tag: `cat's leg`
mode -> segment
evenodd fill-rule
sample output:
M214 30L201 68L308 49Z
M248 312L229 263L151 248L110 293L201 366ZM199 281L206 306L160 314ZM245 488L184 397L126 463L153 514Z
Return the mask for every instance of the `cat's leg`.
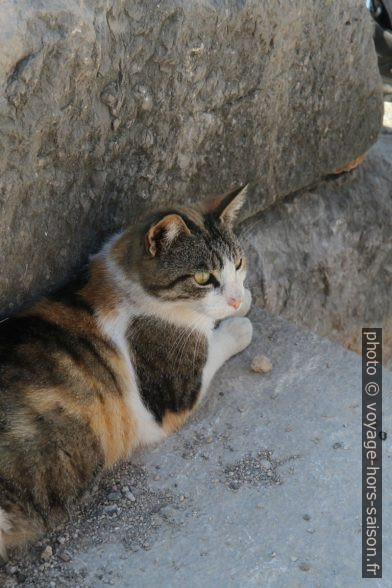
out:
M248 288L244 288L244 299L240 307L233 316L244 317L247 315L250 310L252 302L252 296L250 291Z
M229 358L245 349L251 342L253 330L252 324L249 319L240 317L231 317L222 321L217 329L214 330L209 341L207 361L203 371L203 375L201 391L199 401L203 398L213 377L219 369Z

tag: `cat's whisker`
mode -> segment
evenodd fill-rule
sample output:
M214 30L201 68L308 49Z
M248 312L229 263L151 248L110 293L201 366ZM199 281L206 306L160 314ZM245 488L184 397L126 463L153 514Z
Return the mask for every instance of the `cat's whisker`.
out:
M192 323L190 323L189 327L187 326L181 327L180 335L175 339L174 343L171 348L168 352L168 355L171 355L179 346L183 341L185 337L189 334L189 330L192 326L194 324L198 321L197 317Z
M241 228L239 232L239 236L240 240L244 240L248 238L250 234L254 229L260 222L260 219L257 219L257 220L253 222L248 224L243 228Z
M202 317L197 317L187 326L182 327L182 331L180 335L175 341L172 347L168 352L168 356L169 356L173 353L172 352L176 350L183 341L186 336L189 335L189 331L194 325L198 324Z
M203 317L199 317L195 322L194 326L190 329L186 338L174 359L174 365L178 365L180 364L183 353L189 340L193 334L198 328L202 321L203 321Z
M202 335L199 331L195 346L193 358L192 368L193 373L196 375L197 372L196 365L197 350L199 346L199 343L202 339Z
M182 347L181 354L180 358L179 356L179 362L177 363L180 363L182 355L186 345L191 337L194 333L196 330L199 335L200 333L200 332L199 328L198 328L203 320L203 317L202 317L198 320L197 320L193 327L189 332L188 336Z

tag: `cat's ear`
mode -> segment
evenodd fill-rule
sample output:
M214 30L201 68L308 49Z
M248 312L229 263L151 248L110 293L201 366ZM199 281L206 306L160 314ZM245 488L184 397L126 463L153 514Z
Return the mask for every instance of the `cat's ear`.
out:
M211 213L218 217L225 224L232 227L237 217L239 211L246 199L248 188L248 184L246 185L224 194L208 200L205 204L206 211Z
M149 253L153 256L155 256L158 250L167 247L181 234L191 235L191 233L181 216L174 214L170 214L165 216L160 220L152 225L146 233L146 246Z

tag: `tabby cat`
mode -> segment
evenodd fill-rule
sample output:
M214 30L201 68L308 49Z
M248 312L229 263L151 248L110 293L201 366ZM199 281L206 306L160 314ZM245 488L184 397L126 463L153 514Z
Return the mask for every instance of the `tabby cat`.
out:
M152 214L143 222L112 238L92 260L85 275L58 293L41 300L28 310L4 321L0 326L0 553L5 560L7 548L29 542L67 514L70 506L89 486L99 474L130 454L136 447L157 442L180 427L203 398L214 375L225 361L248 346L252 337L252 324L245 316L251 304L250 292L243 286L247 262L233 230L234 219L245 198L246 188L242 188L190 208L176 207Z

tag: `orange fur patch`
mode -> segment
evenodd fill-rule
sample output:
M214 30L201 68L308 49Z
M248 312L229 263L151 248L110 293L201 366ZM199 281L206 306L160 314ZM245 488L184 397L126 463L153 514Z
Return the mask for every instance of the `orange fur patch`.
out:
M103 315L107 315L109 317L117 308L121 301L117 290L113 287L111 278L108 274L108 271L103 260L101 259L95 259L90 266L90 278L88 284L80 291L84 298L92 307L101 311Z
M117 461L128 456L137 444L137 423L130 407L126 400L128 393L129 382L125 362L117 356L112 362L113 368L119 376L123 392L120 396L104 388L99 381L87 372L82 372L82 378L89 378L85 388L91 393L84 398L78 398L65 387L61 387L49 389L31 389L26 391L26 397L29 401L29 406L37 413L42 414L60 407L70 415L81 418L88 423L91 429L101 444L105 459L105 466L110 467ZM67 365L67 359L65 355L59 359L64 365L64 370L75 369ZM30 432L26 427L25 435ZM28 425L30 420L25 420ZM81 375L79 370L77 376Z
M110 467L117 461L128 456L130 452L137 444L137 430L136 423L129 406L124 399L107 395L102 402L96 402L87 410L86 408L83 412L93 430L100 440L105 456L105 466Z
M162 427L166 433L170 433L174 432L181 428L191 415L192 411L190 410L186 410L181 412L166 411L162 420Z
M65 306L62 303L44 299L33 306L32 309L22 314L25 316L38 316L56 325L64 328L73 333L90 335L97 330L96 324L90 315L83 311Z

